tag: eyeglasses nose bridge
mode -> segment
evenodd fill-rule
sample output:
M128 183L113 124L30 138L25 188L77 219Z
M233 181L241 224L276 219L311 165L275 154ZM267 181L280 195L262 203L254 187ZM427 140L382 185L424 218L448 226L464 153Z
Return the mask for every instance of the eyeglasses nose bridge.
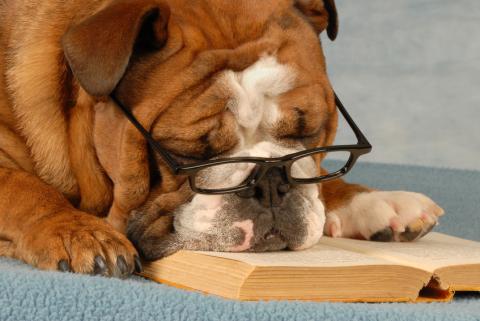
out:
M269 164L257 165L256 168L259 168L257 173L255 173L253 178L251 187L253 187L257 185L261 180L265 179L265 176L272 170L276 168L280 169L282 179L285 185L290 183L288 171L289 171L289 166L283 162L279 164L272 163L274 164Z

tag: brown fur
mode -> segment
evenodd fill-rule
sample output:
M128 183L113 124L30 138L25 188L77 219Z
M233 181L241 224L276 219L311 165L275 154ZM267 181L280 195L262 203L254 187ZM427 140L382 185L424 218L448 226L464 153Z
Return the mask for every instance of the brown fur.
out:
M108 215L109 222L120 230L124 229L128 213L142 208L146 219L163 221L151 235L166 233L171 227L171 218L163 217L188 199L190 194L183 178L172 175L158 158L159 168L153 170L146 142L107 97L116 87L116 96L132 108L137 117L162 145L178 157L190 159L205 159L228 151L237 144L232 115L224 112L225 94L219 87L215 74L224 69L242 70L257 60L263 52L276 53L280 61L294 65L299 72L298 89L281 97L280 104L284 118L271 134L281 140L300 140L308 147L331 144L335 136L337 117L333 94L326 73L325 61L316 35L327 27L330 38L334 39L338 28L335 7L333 1L258 1L248 0L232 1L210 0L191 2L184 0L157 1L153 0L109 0L69 1L7 0L0 3L0 254L19 258L40 268L55 269L59 261L66 260L75 272L93 272L95 255L103 255L107 261L110 274L118 274L117 257L124 256L131 271L136 252L127 240L97 216ZM337 207L363 189L338 182L323 185L323 193L328 209Z

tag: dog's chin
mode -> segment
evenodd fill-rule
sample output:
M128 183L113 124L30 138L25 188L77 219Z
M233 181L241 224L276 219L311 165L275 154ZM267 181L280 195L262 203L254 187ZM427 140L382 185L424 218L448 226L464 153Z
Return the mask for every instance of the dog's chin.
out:
M203 195L196 195L191 202L177 209L175 213L175 230L177 242L183 249L232 252L242 252L246 251L255 252L274 251L286 249L299 250L308 248L316 244L322 235L325 218L324 207L318 197L318 191L316 186L301 186L295 188L284 197L281 206L268 208L262 206L256 199L245 199L233 194L219 196Z

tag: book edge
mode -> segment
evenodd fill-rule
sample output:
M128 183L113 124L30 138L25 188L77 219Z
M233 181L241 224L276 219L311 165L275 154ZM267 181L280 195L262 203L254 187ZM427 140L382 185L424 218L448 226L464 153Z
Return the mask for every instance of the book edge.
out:
M192 251L182 250L166 258L144 264L144 272L137 274L148 279L154 280L154 281L181 289L186 290L203 293L209 295L215 295L221 297L232 299L239 299L240 289L253 271L255 267L247 263L237 260L206 255ZM204 287L204 289L189 286L185 284L186 282L168 280L157 275L160 274L154 271L148 273L149 267L159 267L162 265L169 264L176 259L178 265L178 262L185 261L185 257L193 257L208 257L210 261L227 261L239 265L238 269L236 269L236 274L239 275L240 281L238 285L234 285L233 290L228 293L209 288ZM224 282L225 287L231 287L232 283ZM243 275L237 272L240 270L244 270ZM211 266L213 265L207 262L206 266ZM191 277L196 277L195 275L191 274Z
M192 288L183 284L178 283L155 277L153 273L148 274L142 273L140 275L154 281L181 289L198 292L208 295L212 295L230 299L243 301L276 300L294 300L318 302L411 302L450 302L454 296L455 292L468 291L480 291L480 288L465 285L451 286L443 283L436 271L441 272L441 270L448 270L451 266L437 268L433 272L419 266L410 264L407 262L397 262L383 257L379 257L394 264L393 265L408 267L423 271L427 273L431 273L431 280L435 279L440 284L439 288L434 287L433 291L441 291L439 297L422 297L421 293L423 289L428 288L430 283L425 284L424 288L419 289L419 294L417 298L413 300L410 298L400 298L396 299L388 298L373 298L343 299L282 299L274 298L270 299L266 297L258 299L254 299L242 298L241 292L249 278L256 270L269 267L265 266L258 266L250 264L245 261L211 255L207 253L201 253L193 251L183 250L173 254L183 253L180 255L195 255L203 257L208 257L215 260L234 262L241 265L247 266L249 270L242 278L235 295L228 296L208 291ZM371 257L376 257L376 256L365 253L354 248L346 247L333 243L328 242L327 245L353 252L359 253ZM472 242L479 244L479 242L472 241L456 237L441 233L434 233L443 236L452 237L461 240ZM296 267L288 266L284 266L283 268L291 269ZM303 267L306 268L317 268L315 267ZM354 267L358 265L352 265L349 267ZM277 268L282 268L282 266L278 266Z

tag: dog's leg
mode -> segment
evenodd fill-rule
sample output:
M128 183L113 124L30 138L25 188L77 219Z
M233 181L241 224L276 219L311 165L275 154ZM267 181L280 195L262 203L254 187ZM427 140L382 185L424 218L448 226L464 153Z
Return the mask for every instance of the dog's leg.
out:
M42 269L69 271L81 273L92 273L104 275L125 276L133 271L135 267L139 268L137 255L135 250L125 236L117 232L109 225L99 218L77 210L57 191L34 176L23 171L0 168L0 255L21 259L27 263Z
M360 185L349 184L341 180L337 180L321 184L322 194L326 208L326 222L323 234L334 237L357 238L376 241L413 241L427 234L437 223L438 217L444 214L443 209L425 195L417 193L398 191L376 191Z

